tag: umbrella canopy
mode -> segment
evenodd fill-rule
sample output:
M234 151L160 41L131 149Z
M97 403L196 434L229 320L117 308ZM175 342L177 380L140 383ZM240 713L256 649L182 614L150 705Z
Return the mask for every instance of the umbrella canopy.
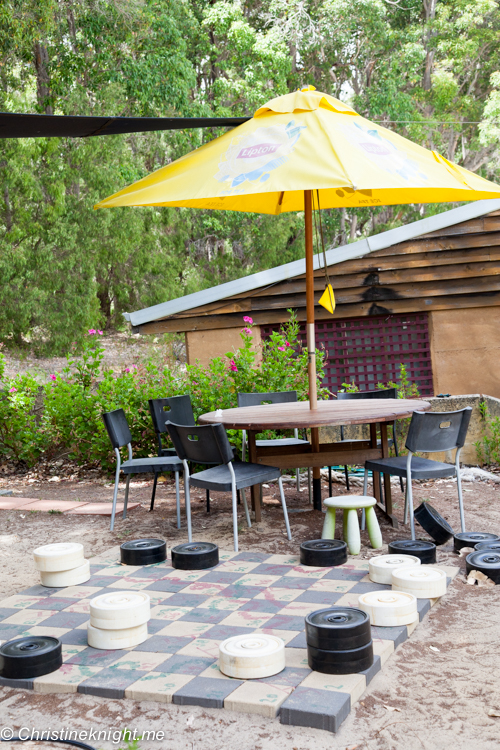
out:
M448 161L436 152L428 150L360 116L351 107L328 95L308 88L273 99L256 111L252 119L97 204L96 208L128 206L173 206L277 214L289 211L305 211L307 341L310 409L317 409L314 310L313 229L312 215L314 195L314 208L377 206L396 204L468 201L500 197L500 187ZM321 510L321 484L319 467L313 467L313 502L316 509ZM311 430L311 444L313 452L319 452L319 437L317 427ZM333 293L328 300L333 312Z
M304 190L319 191L320 208L371 206L414 203L453 202L500 197L500 187L391 131L360 116L349 106L330 96L314 90L293 93L273 99L256 111L252 119L97 204L96 208L127 206L182 206L273 214L305 210Z

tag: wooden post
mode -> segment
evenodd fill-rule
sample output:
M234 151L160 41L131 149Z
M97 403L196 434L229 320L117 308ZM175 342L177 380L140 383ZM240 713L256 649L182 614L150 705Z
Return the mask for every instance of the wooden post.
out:
M312 190L304 190L305 229L306 286L306 320L308 363L309 401L311 410L317 409L317 397L315 327L314 302L314 278L313 255ZM313 467L313 505L315 510L321 511L322 507L321 498L321 476L319 467ZM319 433L317 428L311 428L311 444L313 452L319 452Z

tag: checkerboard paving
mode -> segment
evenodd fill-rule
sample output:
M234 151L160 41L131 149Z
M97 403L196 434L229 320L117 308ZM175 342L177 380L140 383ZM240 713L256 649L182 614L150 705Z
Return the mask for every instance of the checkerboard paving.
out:
M0 679L0 685L32 689L40 693L79 693L108 697L220 708L272 717L279 715L282 723L336 731L373 678L397 647L407 639L417 625L388 628L373 627L374 665L363 673L344 675L327 675L312 671L308 665L303 618L310 612L334 604L357 606L358 596L366 591L391 588L368 581L368 562L350 557L346 564L331 568L301 567L298 557L254 552L221 552L218 566L204 571L181 571L173 569L170 561L148 566L121 566L118 547L112 554L91 560L91 579L83 585L57 589L36 585L0 603L0 641L27 635L53 635L62 641L63 666L56 672L30 680ZM134 589L146 591L152 599L147 641L134 648L111 652L88 647L86 630L90 600L108 589ZM278 635L285 643L286 667L280 674L267 678L246 681L225 677L217 667L219 643L230 636L255 632ZM418 600L420 621L436 600ZM455 577L458 568L446 567L449 578Z

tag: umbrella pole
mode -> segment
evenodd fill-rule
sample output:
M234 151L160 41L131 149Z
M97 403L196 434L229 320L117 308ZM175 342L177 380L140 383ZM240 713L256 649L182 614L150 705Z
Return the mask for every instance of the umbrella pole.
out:
M316 353L315 336L314 301L313 237L312 210L312 190L304 190L305 229L306 284L306 320L308 363L309 396L310 410L317 410ZM322 507L321 500L321 475L319 466L313 466L313 505L315 510L321 511ZM311 428L311 444L313 453L319 453L319 435L318 428Z

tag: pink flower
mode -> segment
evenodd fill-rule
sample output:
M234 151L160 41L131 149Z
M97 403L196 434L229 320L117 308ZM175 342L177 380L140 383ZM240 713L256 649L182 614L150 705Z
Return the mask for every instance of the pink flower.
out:
M247 335L251 335L252 331L248 328L246 327L242 329L241 328L241 333L245 333Z
M254 324L253 323L253 319L252 318L248 316L244 316L243 318L244 322L250 325Z
M230 370L233 372L238 372L238 369L234 360L233 358L230 362Z
M51 380L56 381L57 379L56 375L55 374L51 374L50 377Z
M129 368L125 368L125 373L130 373L130 369Z
M17 392L18 389L14 387L12 387L9 389L9 393L12 393Z
M97 330L97 334L102 336L103 335L103 331L101 330Z
M94 329L89 329L88 332L89 335L94 335L96 334L96 330Z
M285 345L286 347L290 347L290 343L287 341L286 340Z
M285 351L285 346L279 346L278 349L280 351Z

